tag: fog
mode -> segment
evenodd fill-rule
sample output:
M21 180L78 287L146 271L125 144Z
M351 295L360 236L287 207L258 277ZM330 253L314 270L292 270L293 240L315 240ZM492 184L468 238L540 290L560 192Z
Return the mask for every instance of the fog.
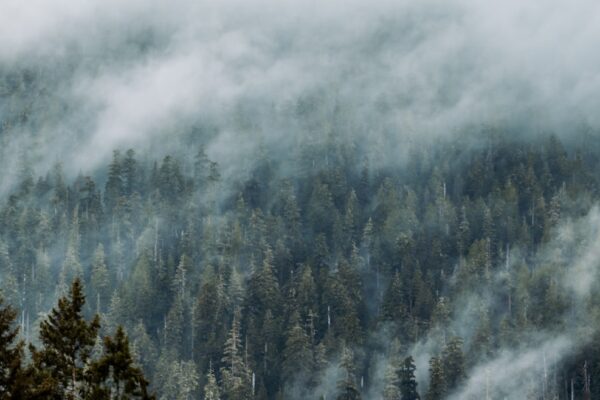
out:
M3 164L15 165L13 147L31 152L42 170L58 159L67 164L67 171L93 172L116 148L129 146L142 147L154 143L176 142L176 137L198 125L215 127L218 134L204 138L210 155L227 168L261 141L265 145L291 146L295 135L318 134L292 112L301 100L317 101L319 110L311 112L315 121L334 121L334 112L343 113L340 133L367 144L382 140L392 152L414 140L452 134L489 125L521 134L549 130L567 136L575 129L598 127L599 54L594 48L600 29L600 13L596 2L584 0L566 3L558 1L528 4L513 0L491 5L469 0L345 2L240 1L200 2L95 1L73 2L62 0L25 2L9 0L0 4L0 67L6 71L29 69L39 90L25 90L0 110L3 119L26 108L28 120L4 128Z
M92 175L109 160L114 149L132 147L149 157L190 150L186 146L204 144L211 159L219 163L225 183L248 170L260 148L266 148L286 174L289 154L301 137L319 138L332 133L359 146L367 154L377 147L380 157L370 161L374 169L402 161L403 152L410 145L440 138L447 140L469 133L468 139L457 144L469 148L486 129L500 130L518 139L552 131L566 141L580 131L594 136L600 129L600 52L596 51L600 30L600 3L590 0L527 2L512 0L494 3L471 0L320 1L229 0L219 1L65 0L5 0L0 3L0 168L7 172L0 184L0 198L13 189L24 157L40 175L59 160L70 178L81 172ZM471 372L463 391L451 395L450 399L483 398L489 390L511 399L524 398L523 388L540 377L565 356L581 348L595 328L576 316L584 311L597 282L600 215L596 208L580 220L564 222L531 268L557 261L569 267L560 288L571 294L569 309L563 314L572 331L524 332L522 348L506 348L491 359L481 360ZM469 341L477 325L472 313L482 299L467 292L451 328ZM409 350L416 360L420 392L426 392L428 360L443 345L430 337ZM327 370L318 394L333 393L340 372L334 366ZM368 393L380 393L381 376L374 376ZM382 355L373 370L383 376L387 361ZM519 388L507 390L508 382L520 382ZM390 340L382 333L378 341Z

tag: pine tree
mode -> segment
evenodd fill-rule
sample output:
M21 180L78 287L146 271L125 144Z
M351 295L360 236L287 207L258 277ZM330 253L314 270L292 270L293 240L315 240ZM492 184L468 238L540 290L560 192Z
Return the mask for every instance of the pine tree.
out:
M125 159L122 162L122 169L121 173L122 177L122 183L123 191L126 196L130 196L135 192L139 191L139 184L140 184L138 175L137 162L135 158L135 151L132 149L127 150Z
M104 199L105 208L108 215L112 216L115 208L117 206L120 197L123 193L122 163L121 154L117 149L113 153L113 160L109 167L108 178L105 186Z
M45 320L41 322L39 335L40 341L43 347L39 350L31 344L30 348L34 366L40 381L39 386L43 392L48 393L49 398L75 399L79 397L83 389L82 385L85 367L88 361L100 327L99 317L97 316L89 323L83 318L82 311L85 301L82 284L77 278L71 286L68 296L59 299L58 306L54 308Z
M95 296L91 299L97 302L96 306L97 312L107 307L109 301L110 291L109 293L110 279L108 269L105 262L105 256L103 244L98 244L93 257L92 268L91 285Z
M348 347L344 345L342 352L340 363L340 369L343 377L338 382L337 387L339 393L336 398L338 400L360 400L361 396L356 383L355 371L354 356L353 351Z
M23 352L24 344L22 341L16 341L20 330L14 326L17 313L10 305L4 306L4 301L0 296L0 400L19 399L29 397L30 375L29 371L25 370L22 364L24 356Z
M436 305L432 313L431 321L432 329L432 333L437 336L438 341L445 344L448 333L448 327L450 324L450 312L446 297L440 296L437 301Z
M172 289L174 294L178 297L183 300L186 298L187 290L187 277L189 274L191 269L190 258L185 254L183 254L177 267L175 273L172 284Z
M384 296L381 313L384 320L400 322L407 316L405 304L405 292L401 276L399 271L396 271Z
M408 356L403 362L399 372L400 376L400 388L401 396L402 400L421 400L417 390L417 383L415 377L415 373L416 367L413 360L412 356Z
M206 190L205 186L209 181L209 177L211 173L211 161L208 157L205 152L204 146L201 146L198 152L195 157L194 164L194 177L197 188L201 190Z
M447 391L450 392L457 388L466 378L464 353L462 349L463 341L460 337L451 338L443 350L442 356L443 370L445 373Z
M463 205L461 209L461 220L458 228L457 237L457 249L459 255L464 255L469 246L470 242L470 229L469 222L467 216L466 207Z
M131 342L132 344L131 349L132 355L136 363L138 364L146 370L150 370L155 366L158 353L156 345L148 333L144 323L141 319L133 328L131 336Z
M176 297L175 301L173 302L165 320L165 327L166 345L171 349L175 351L179 354L183 349L184 343L184 333L185 313L183 299Z
M283 379L290 382L295 378L302 379L306 379L313 369L313 355L309 338L306 332L300 324L300 318L298 312L294 312L290 320L291 327L287 333L287 337L283 354L282 375Z
M215 359L219 356L227 333L226 320L226 308L227 302L225 290L222 278L219 273L211 273L204 281L193 309L194 313L192 324L193 323L195 333L194 337L194 355L202 369L206 368L208 360ZM211 265L206 269L212 269Z
M384 377L384 381L383 400L401 400L400 381L399 376L400 368L397 362L397 358L393 355L388 362Z
M472 348L478 360L485 359L491 356L492 352L492 335L488 310L486 305L482 303L480 306L479 315L479 323L473 339Z
M317 290L311 267L307 265L305 265L302 270L298 284L297 297L297 301L300 308L301 316L305 318L308 317L309 313L316 311L318 306Z
M430 382L427 394L426 395L426 400L444 400L447 390L446 389L446 379L445 379L443 363L442 359L434 356L430 360L429 364L430 378Z
M149 394L147 389L148 384L141 370L135 366L132 355L130 351L128 338L120 325L116 331L114 337L104 337L104 354L100 359L91 363L87 372L86 380L90 382L89 387L85 390L87 398L102 400L102 399L111 400L116 399L121 400L136 399L149 400L155 398Z
M251 398L251 379L249 370L242 355L241 337L239 320L240 318L239 312L236 311L233 321L232 326L225 344L222 361L223 366L221 369L223 391L226 396L227 400L245 400Z
M276 314L275 310L278 309L281 302L278 282L273 269L273 256L271 248L267 247L264 253L264 257L262 267L253 273L248 284L247 304L249 309L252 314L258 317L262 316L267 309L271 309Z
M209 368L209 371L206 376L206 380L207 382L204 388L204 400L220 400L220 392L214 372L211 365Z
M74 213L65 257L60 274L59 295L63 296L68 288L67 285L75 279L81 279L83 276L83 270L80 262L79 247L80 241L78 212L76 209Z
M198 388L199 378L198 374L196 370L196 366L193 361L181 361L176 364L176 367L171 369L172 373L172 377L176 383L177 387L177 394L174 400L188 400L192 399L192 395L196 390Z

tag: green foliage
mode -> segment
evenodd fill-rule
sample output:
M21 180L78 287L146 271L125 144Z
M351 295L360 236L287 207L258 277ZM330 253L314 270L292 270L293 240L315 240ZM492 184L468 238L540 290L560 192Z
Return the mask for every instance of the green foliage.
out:
M413 360L412 356L408 356L403 362L399 370L400 380L400 386L401 398L404 400L420 400L419 394L417 390L417 383L415 377L415 373L416 367Z
M90 364L86 379L91 382L89 389L85 390L87 397L93 399L114 399L118 400L135 399L149 400L154 398L148 394L147 387L148 383L145 379L141 370L134 366L133 358L130 352L128 339L122 328L118 327L113 337L108 336L104 338L104 354L100 359L96 360Z
M429 368L430 378L429 387L427 393L425 397L426 400L443 400L447 392L446 380L445 375L443 362L441 358L435 356L430 359L429 364Z
M448 342L442 352L442 358L443 368L447 390L450 392L458 388L461 383L466 379L466 370L464 355L462 345L463 347L463 340L459 337L453 337Z
M41 382L40 387L53 398L75 399L82 395L84 391L81 385L84 377L85 368L88 363L100 326L98 315L89 323L85 320L82 313L85 300L81 281L76 278L71 286L67 297L61 297L58 302L58 306L51 311L46 320L42 321L40 325L40 341L42 345L42 349L30 346L34 367Z
M338 391L337 400L360 400L361 396L356 383L356 369L353 352L348 346L343 346L342 353L339 366L341 371L342 376L337 385Z
M77 278L72 284L67 296L59 299L58 304L45 319L41 321L39 334L41 347L30 345L31 365L22 366L24 344L21 342L12 347L8 346L16 338L17 330L8 330L14 319L15 313L11 308L0 308L0 370L8 374L0 376L3 381L6 377L7 382L0 381L0 398L18 399L22 398L41 399L117 399L121 400L134 399L144 399L151 400L155 398L147 391L148 384L141 370L136 366L130 351L128 339L123 329L118 327L113 337L104 336L102 349L96 350L100 323L99 317L95 316L89 323L84 318L82 312L85 302L82 284ZM2 365L5 360L10 360L10 365Z
M107 169L69 181L60 164L36 181L27 165L22 165L22 180L0 206L0 286L6 302L19 310L20 337L12 337L10 352L23 347L19 340L32 343L32 368L22 365L24 383L33 376L40 396L72 396L83 388L86 371L109 351L102 336L117 331L109 342L116 352L125 354L124 331L131 336L130 366L152 377L159 396L168 400L180 397L221 399L311 397L335 367L330 364L342 357L339 394L353 399L372 390L371 383L384 378L383 396L387 399L416 396L413 367L404 365L398 357L420 340L431 340L436 355L430 361L430 385L423 397L436 400L460 390L471 367L521 343L525 332L571 329L569 324L595 326L599 314L595 297L587 300L580 311L565 319L574 304L574 295L564 288L571 270L567 260L578 254L578 248L564 249L564 257L545 261L544 250L556 238L565 222L586 214L600 192L594 172L600 168L596 147L561 143L556 137L541 137L530 144L490 134L485 146L465 149L448 142L406 148L406 165L381 167L380 162L327 127L327 133L313 143L301 137L289 163L263 147L244 175L231 177L229 165L218 166L202 147L195 157L184 152L154 161L133 151L116 151ZM591 351L560 362L552 376L552 387L560 387L588 361L592 382L598 380L599 353ZM395 353L383 377L373 378L374 368L389 338L400 339L404 349ZM80 294L70 297L68 284L78 277ZM113 375L95 380L103 391ZM365 376L365 387L358 388L356 370ZM61 297L57 307L47 315L56 297ZM85 281L89 304L82 302ZM85 322L96 311L100 318ZM21 362L29 357L23 348ZM463 326L455 318L468 319ZM460 332L465 342L453 337Z
M4 400L24 398L31 395L31 374L23 368L22 364L24 353L24 343L21 341L17 341L18 335L18 329L14 325L17 313L10 305L5 305L4 300L0 296L0 399Z

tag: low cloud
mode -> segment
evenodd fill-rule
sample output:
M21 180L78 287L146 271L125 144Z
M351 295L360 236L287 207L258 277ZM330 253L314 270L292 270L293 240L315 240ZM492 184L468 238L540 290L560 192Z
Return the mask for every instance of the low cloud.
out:
M328 3L260 0L256 1L193 2L182 0L167 3L134 1L126 2L89 0L78 4L65 0L22 2L9 0L0 6L0 64L3 70L31 68L52 96L28 99L38 111L57 99L69 105L50 121L44 113L31 113L29 123L3 132L25 149L32 144L17 132L49 138L42 152L45 165L60 158L73 170L92 171L108 159L114 147L143 146L151 142L175 141L179 132L188 130L191 125L210 123L234 139L209 138L230 147L240 141L253 143L259 136L265 145L293 147L295 135L315 134L341 110L340 131L365 146L379 139L394 149L419 138L448 135L472 127L491 125L526 131L552 130L567 135L576 127L598 128L597 108L600 79L596 69L600 58L594 47L600 31L600 10L595 1L578 0L565 7L558 0L532 5L512 0L492 5L469 0L435 1L377 1L368 5L357 1ZM300 98L317 98L316 109L299 119L292 111ZM214 147L223 164L239 159L239 154ZM244 130L239 125L240 110L246 110ZM0 110L5 118L16 110Z

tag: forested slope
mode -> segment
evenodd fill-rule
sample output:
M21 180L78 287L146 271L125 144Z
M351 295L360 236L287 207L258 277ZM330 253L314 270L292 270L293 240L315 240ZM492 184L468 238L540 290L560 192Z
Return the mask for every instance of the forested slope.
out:
M102 324L98 336L111 335L119 324L125 327L136 363L142 367L159 399L262 399L412 399L481 398L581 399L600 398L600 346L597 263L600 214L596 207L599 195L597 142L590 136L564 143L550 134L524 140L492 130L477 134L478 140L433 141L407 146L399 163L379 165L376 152L365 155L357 144L332 130L315 141L299 139L293 151L283 156L270 147L261 147L250 169L234 180L221 178L225 166L210 160L201 145L153 161L152 156L131 150L115 151L112 162L96 175L67 179L59 164L38 179L23 156L18 184L0 208L0 271L2 296L17 310L21 338L36 344L39 340L38 324L76 277L82 279L87 300L83 313L90 319L97 313Z

